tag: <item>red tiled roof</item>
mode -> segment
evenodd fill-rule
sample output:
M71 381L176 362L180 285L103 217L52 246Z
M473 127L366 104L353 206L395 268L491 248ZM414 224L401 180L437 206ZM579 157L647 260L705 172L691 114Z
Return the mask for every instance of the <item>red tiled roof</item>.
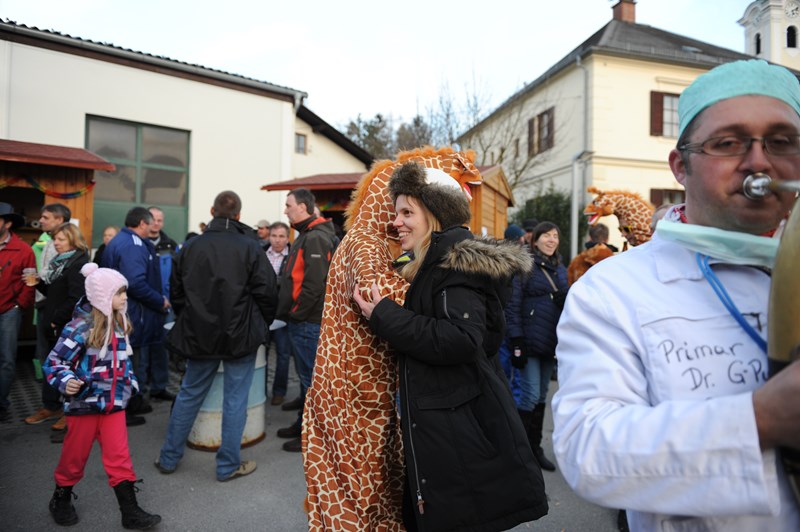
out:
M346 190L350 190L355 188L364 173L356 172L352 173L342 173L320 174L278 182L262 186L261 190L271 191L282 190L291 190L297 188L306 188L310 190L321 190L319 189L332 190L339 189Z
M0 160L7 161L86 169L111 171L115 170L115 165L85 149L24 142L0 139Z

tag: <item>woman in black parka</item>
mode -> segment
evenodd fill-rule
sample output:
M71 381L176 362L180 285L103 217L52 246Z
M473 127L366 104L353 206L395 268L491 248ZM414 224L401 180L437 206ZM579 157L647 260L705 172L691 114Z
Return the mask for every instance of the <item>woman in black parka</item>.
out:
M517 245L500 245L493 241L476 240L465 226L470 221L470 207L456 180L439 170L426 169L413 161L395 170L388 187L397 212L395 222L405 259L400 274L412 281L403 307L381 296L378 287L373 285L369 302L357 290L354 297L374 332L388 342L400 365L400 406L407 480L403 504L403 520L408 530L436 531L451 530L490 531L505 530L545 515L548 510L542 475L532 452L496 355L506 329L502 307L512 275L530 270L530 256Z

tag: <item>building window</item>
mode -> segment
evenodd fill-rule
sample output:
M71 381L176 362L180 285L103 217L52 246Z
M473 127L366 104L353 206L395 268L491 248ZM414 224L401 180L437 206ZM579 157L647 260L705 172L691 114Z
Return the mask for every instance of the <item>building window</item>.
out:
M519 138L516 138L514 141L514 157L515 159L519 157Z
M789 48L797 48L797 28L794 26L788 26L786 34L786 46Z
M677 138L679 124L677 111L678 105L679 95L675 94L651 91L651 121L650 134L653 136L662 136L672 138Z
M306 142L307 138L305 134L295 133L295 153L302 154L307 154L307 144Z
M755 55L760 55L761 53L761 37L760 33L756 33L755 38Z
M528 156L533 156L548 150L554 146L554 108L551 107L528 121Z
M126 212L135 205L156 205L165 212L166 231L174 236L186 234L187 198L189 171L189 132L180 130L93 116L88 116L86 124L86 148L116 165L115 172L95 172L93 237L97 246L101 240L103 228L108 225L121 226Z

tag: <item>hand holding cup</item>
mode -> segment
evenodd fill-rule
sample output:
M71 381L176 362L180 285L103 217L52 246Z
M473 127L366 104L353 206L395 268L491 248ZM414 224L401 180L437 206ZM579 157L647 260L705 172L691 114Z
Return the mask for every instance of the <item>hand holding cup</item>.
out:
M39 283L39 279L36 268L24 268L22 275L24 281L27 286L34 286Z

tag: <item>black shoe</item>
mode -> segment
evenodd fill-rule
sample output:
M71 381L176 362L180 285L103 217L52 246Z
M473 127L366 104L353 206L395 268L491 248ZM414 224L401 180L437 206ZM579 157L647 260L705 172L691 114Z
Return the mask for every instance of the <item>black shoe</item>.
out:
M150 398L159 400L168 401L175 401L176 395L166 390L163 390L156 393L150 392Z
M549 461L546 457L542 448L538 447L533 449L533 453L542 470L553 472L556 470L556 465Z
M57 486L49 504L49 509L54 520L58 525L65 526L70 526L78 523L79 519L74 506L72 503L72 498L77 499L77 495L72 492L72 486L63 487Z
M166 475L167 474L171 474L175 472L175 469L169 469L161 465L159 459L155 459L154 465L158 470L161 473Z
M139 490L132 481L124 481L113 487L113 488L118 501L122 519L121 519L123 528L143 530L151 528L159 523L161 519L160 515L150 514L144 511L138 504L135 493Z
M281 409L285 411L298 410L302 408L303 404L303 398L299 397L291 401L282 404Z
M288 441L284 443L282 447L284 451L297 453L302 452L302 439L299 437Z
M140 416L133 415L126 412L126 426L137 426L145 424L146 422L145 418Z
M288 427L279 429L277 432L277 436L280 438L297 438L301 436L302 430L301 424L296 423Z

